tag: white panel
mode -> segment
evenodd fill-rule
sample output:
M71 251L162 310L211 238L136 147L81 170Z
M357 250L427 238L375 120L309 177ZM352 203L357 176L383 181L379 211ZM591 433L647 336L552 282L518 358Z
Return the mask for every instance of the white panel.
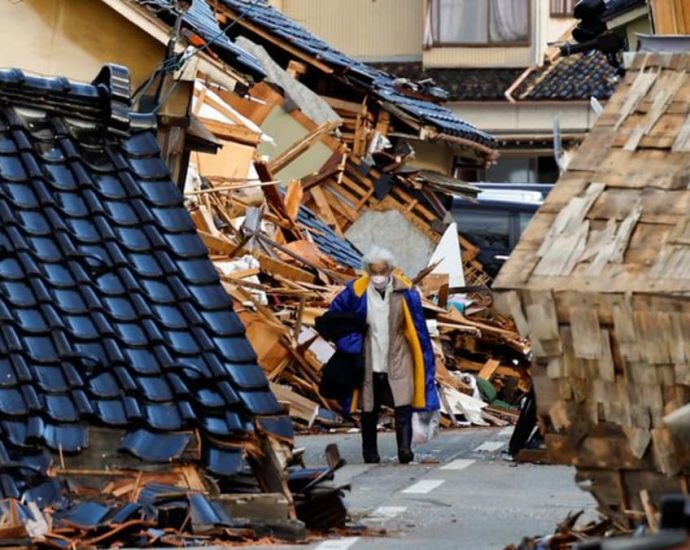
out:
M449 275L449 287L465 286L465 282L458 235L457 225L452 222L448 227L432 256L429 261L429 265L439 261L441 262L432 273Z

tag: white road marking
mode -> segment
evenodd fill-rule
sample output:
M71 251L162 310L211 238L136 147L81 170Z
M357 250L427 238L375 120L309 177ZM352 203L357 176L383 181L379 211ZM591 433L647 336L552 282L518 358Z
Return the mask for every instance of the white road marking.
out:
M510 427L503 428L499 433L500 436L508 436L508 437L512 436L514 430L514 426L508 426Z
M439 469L442 470L452 470L456 471L466 469L477 461L469 459L456 459L446 464Z
M504 441L486 441L481 445L474 449L474 452L494 452L504 447L505 443Z
M318 545L314 550L346 550L353 546L357 542L359 541L359 537L346 537L341 539L329 540L325 541Z
M421 480L401 492L407 494L425 494L429 493L440 486L445 483L445 480Z
M384 521L392 519L404 513L407 509L406 507L398 506L383 506L374 510L369 517L370 520L379 521Z

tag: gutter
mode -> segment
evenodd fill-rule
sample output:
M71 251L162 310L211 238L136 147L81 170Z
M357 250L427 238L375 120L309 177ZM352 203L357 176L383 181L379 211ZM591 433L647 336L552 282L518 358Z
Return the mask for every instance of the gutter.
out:
M532 66L527 68L509 88L505 91L504 95L509 102L514 104L518 101L511 95L527 78L536 68L536 66Z

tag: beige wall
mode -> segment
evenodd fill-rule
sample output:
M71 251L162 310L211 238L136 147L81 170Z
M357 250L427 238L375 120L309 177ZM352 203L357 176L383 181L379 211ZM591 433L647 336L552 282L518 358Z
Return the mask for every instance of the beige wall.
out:
M583 132L591 128L594 123L595 119L588 102L551 103L547 102L519 102L514 104L506 102L498 103L493 102L475 103L456 103L448 105L458 116L484 130L498 134L504 133L517 134L524 132L552 133L554 116L558 114L562 132L574 131Z
M532 13L532 45L525 47L450 47L423 49L423 38L426 0L269 0L273 5L337 48L354 57L367 61L401 60L406 61L423 59L425 66L442 68L463 67L526 67L541 62L548 42L556 40L573 24L574 19L550 18L549 0L533 0Z
M526 67L533 64L532 59L533 55L532 48L528 47L436 47L424 51L423 60L425 66L436 68L455 68L459 67L476 68L487 67L518 68Z
M626 30L630 51L637 51L639 40L637 34L650 34L652 33L650 21L647 17L643 17L632 22L626 27Z
M410 140L409 141L415 151L415 156L414 165L421 168L441 173L447 175L451 175L453 167L453 160L458 151L441 142L433 143Z
M135 85L147 78L153 67L160 63L164 55L164 47L143 31L135 27L99 0L25 0L19 3L0 1L0 34L3 38L3 46L0 50L0 67L15 67L43 74L67 76L76 80L91 81L105 62L113 62L127 65L130 69Z
M423 18L423 0L281 0L282 10L291 17L308 28L332 45L352 56L365 60L377 61L394 58L421 59L424 23Z

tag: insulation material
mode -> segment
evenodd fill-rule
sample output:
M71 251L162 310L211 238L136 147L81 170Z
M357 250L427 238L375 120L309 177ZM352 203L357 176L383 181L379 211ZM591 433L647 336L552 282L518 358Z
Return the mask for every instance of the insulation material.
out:
M404 215L396 210L391 210L379 212L371 210L363 213L360 217L346 232L346 237L359 249L365 252L373 246L378 246L388 249L393 253L398 267L402 269L408 277L414 277L428 265L434 250L434 243L411 223Z

